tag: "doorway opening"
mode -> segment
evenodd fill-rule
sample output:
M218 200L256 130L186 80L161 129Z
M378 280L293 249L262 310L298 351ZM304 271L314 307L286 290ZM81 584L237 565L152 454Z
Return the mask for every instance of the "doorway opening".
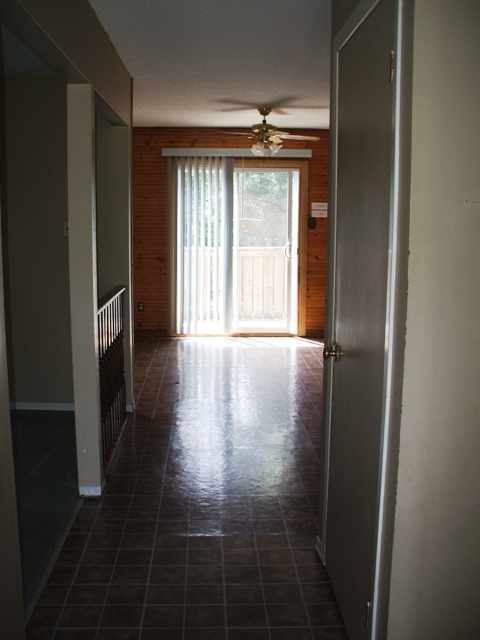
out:
M302 161L243 159L235 163L232 157L174 158L171 174L172 205L175 221L171 226L172 232L170 246L173 253L170 303L173 314L171 333L175 335L305 335L306 273L306 199L308 180L308 162Z

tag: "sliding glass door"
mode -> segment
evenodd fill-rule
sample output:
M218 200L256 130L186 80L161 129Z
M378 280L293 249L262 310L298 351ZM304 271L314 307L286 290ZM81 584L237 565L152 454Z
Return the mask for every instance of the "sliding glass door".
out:
M171 184L175 217L173 250L175 254L174 333L188 335L241 333L246 334L297 334L297 302L299 179L299 169L249 168L234 168L233 158L217 157L175 158L172 163Z
M237 333L297 333L297 325L298 216L299 202L299 169L257 169L237 169L234 174L234 260L233 331Z

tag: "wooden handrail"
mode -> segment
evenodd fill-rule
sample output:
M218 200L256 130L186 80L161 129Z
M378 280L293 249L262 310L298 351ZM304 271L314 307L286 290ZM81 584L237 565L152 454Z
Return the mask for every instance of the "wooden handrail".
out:
M121 285L115 287L109 292L105 295L100 298L98 302L98 309L97 313L100 314L104 309L107 306L116 298L120 295L125 291L128 287Z

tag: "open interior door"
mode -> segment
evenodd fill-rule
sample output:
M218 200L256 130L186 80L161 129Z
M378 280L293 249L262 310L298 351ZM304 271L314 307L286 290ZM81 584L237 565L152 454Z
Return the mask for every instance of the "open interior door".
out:
M352 28L342 33L344 40L334 43L334 104L332 137L334 148L333 208L330 223L330 318L326 336L326 414L327 446L322 538L320 546L351 640L364 640L375 637L372 631L372 612L375 606L375 577L381 504L382 462L387 396L389 345L389 303L391 294L392 229L394 212L394 159L395 87L391 61L395 56L396 0L361 3L360 8L369 8Z

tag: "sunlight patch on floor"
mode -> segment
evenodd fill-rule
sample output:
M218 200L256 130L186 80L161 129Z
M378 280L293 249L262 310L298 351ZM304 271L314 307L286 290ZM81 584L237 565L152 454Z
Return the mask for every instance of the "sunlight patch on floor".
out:
M255 347L280 348L306 348L323 349L324 345L323 340L289 336L257 336L253 337L241 336L188 336L181 339L201 344L212 346L235 348L249 346Z

